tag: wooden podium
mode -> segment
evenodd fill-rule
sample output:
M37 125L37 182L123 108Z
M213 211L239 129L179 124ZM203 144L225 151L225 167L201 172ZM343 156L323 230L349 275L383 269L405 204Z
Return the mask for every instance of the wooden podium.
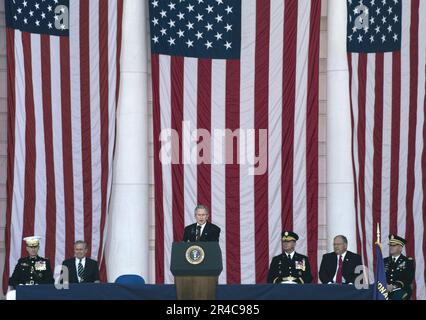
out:
M221 250L218 242L177 242L172 245L171 271L175 278L176 291L178 300L216 300L216 289L218 282L218 277L223 270Z

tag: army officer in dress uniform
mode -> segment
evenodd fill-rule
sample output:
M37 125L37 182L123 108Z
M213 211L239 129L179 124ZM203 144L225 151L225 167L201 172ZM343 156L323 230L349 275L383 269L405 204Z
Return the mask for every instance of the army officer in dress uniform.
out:
M308 257L298 253L295 250L296 242L299 238L297 234L291 231L282 231L282 247L283 253L273 258L270 265L267 281L269 283L296 283L301 284L306 283L310 283L312 280L310 265Z
M405 256L402 253L403 248L406 243L405 239L396 235L392 234L389 237L389 248L390 256L384 259L384 262L388 285L389 297L392 300L406 300L410 299L412 291L411 287L415 273L414 260Z
M13 288L19 285L53 284L54 282L53 275L50 264L49 260L38 256L38 254L40 243L40 237L36 237L28 237L24 239L29 256L19 259L17 264L12 275L9 280L9 287Z

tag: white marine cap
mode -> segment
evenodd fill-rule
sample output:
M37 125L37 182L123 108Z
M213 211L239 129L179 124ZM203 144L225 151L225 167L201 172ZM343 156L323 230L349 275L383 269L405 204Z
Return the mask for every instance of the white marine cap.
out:
M40 245L40 241L42 238L38 236L31 236L23 239L26 243L26 246L29 247L38 247Z

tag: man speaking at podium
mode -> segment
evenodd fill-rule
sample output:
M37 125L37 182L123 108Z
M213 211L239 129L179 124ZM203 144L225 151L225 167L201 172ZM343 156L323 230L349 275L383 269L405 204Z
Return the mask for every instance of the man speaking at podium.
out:
M208 222L209 214L208 208L203 205L197 205L194 212L194 215L197 222L186 227L185 227L183 239L184 242L218 242L221 229L217 226L213 224Z

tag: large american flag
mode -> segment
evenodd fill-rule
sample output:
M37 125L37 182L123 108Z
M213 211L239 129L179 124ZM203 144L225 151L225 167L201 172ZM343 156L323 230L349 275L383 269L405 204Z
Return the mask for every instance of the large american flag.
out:
M103 234L110 195L112 160L115 137L115 114L117 102L122 4L122 0L11 0L5 2L7 26L8 145L6 251L6 260L3 285L7 286L8 278L20 257L26 254L22 238L33 234L43 237L39 254L50 259L52 264L58 266L65 259L73 256L73 241L86 240L89 244L89 255L101 260L103 252Z
M387 237L389 233L395 233L407 239L406 254L415 259L416 267L415 281L417 298L426 299L425 278L426 236L425 230L426 214L426 154L424 146L426 136L425 109L426 11L426 2L422 0L371 0L357 1L348 1L348 50L353 128L353 153L356 194L358 252L362 253L364 261L369 267L371 278L374 265L374 243L376 239L376 224L380 223L383 236ZM388 251L387 241L384 241L384 253Z
M220 283L265 283L271 257L281 253L281 230L290 228L300 235L296 251L309 255L315 279L317 274L318 224L318 98L320 18L321 0L149 0L150 13L154 117L154 155L156 219L156 283L171 283L170 262L172 242L182 240L184 226L194 222L194 209L197 204L207 205L211 211L211 220L221 228L220 244L223 256L224 268L220 278ZM234 132L240 128L240 147L215 135L209 143L206 136L225 129ZM263 150L266 154L265 174L257 175L249 174L250 164ZM200 129L200 157L213 159L203 163L188 161L192 150L197 150L197 139L191 136L190 130ZM173 132L178 133L172 140L179 143L173 147L167 137ZM267 130L266 141L259 140L261 128ZM230 165L217 159L234 158ZM163 160L173 155L177 161L169 162Z

